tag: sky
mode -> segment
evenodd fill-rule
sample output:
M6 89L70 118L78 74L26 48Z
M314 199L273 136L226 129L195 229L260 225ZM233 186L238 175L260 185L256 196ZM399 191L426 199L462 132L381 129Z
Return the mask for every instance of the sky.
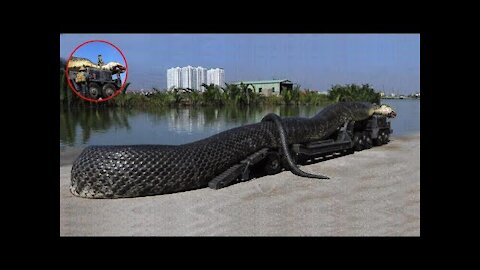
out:
M387 93L408 94L420 91L420 34L415 34L61 34L60 39L60 56L66 59L79 44L92 39L106 40L116 45L123 53L128 63L128 80L131 84L130 89L139 89L166 88L166 72L168 68L188 65L209 68L224 68L226 82L258 80L287 79L308 89L326 91L333 85L354 83L359 84L368 83L377 90ZM123 59L111 60L104 51L103 59L105 63L112 61L123 63ZM97 53L92 51L92 60L96 63Z

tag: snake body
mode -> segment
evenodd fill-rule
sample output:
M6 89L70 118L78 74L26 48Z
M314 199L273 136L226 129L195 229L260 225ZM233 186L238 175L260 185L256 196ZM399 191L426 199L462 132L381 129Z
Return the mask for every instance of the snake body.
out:
M113 71L117 71L117 70L122 73L124 73L126 69L123 65L117 62L110 62L104 65L100 66L96 64L95 64L90 60L86 58L78 57L73 57L69 60L67 65L69 69L73 70L77 70L82 67L90 67L100 69Z
M266 117L263 122L246 125L228 130L198 141L181 145L129 145L107 146L87 146L73 164L71 174L71 192L77 196L89 198L124 198L164 194L184 191L206 187L209 181L250 155L263 148L278 148L283 147L286 152L286 145L294 143L304 143L325 138L329 136L347 121L358 121L366 119L379 110L378 106L369 103L359 102L340 102L326 107L313 117L309 118L296 117L280 119L276 117ZM305 173L291 168L292 172L300 174ZM303 175L309 177L316 177L313 175ZM326 178L319 175L317 178Z

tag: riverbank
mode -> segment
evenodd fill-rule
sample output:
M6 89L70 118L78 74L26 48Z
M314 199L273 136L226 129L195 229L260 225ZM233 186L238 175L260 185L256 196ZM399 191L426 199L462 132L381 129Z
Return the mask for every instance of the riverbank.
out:
M73 196L69 191L71 163L79 152L70 152L61 156L60 177L60 236L78 235L113 236L119 235L136 236L147 235L162 236L179 235L278 236L418 236L420 232L420 134L402 137L393 137L389 144L353 154L302 167L305 171L321 173L330 176L331 180L319 180L302 178L287 172L255 179L219 190L203 189L173 194L139 198L104 200L83 199Z

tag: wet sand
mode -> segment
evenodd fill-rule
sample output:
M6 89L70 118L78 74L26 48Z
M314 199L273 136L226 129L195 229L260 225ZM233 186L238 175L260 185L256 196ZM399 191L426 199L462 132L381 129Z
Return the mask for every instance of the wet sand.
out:
M75 197L69 191L71 161L80 153L61 155L60 178L60 236L269 236L420 236L420 134L404 137L394 137L389 144L349 155L301 167L305 171L316 172L330 176L329 180L306 179L296 176L289 172L283 172L276 175L263 177L218 190L213 190L208 188L173 194L138 198L94 200Z

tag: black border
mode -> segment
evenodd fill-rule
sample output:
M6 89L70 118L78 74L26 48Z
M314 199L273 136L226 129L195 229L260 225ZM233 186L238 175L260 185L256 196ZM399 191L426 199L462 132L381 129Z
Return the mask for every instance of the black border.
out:
M142 25L128 24L117 24L115 28L108 25L62 25L58 33L76 33L107 34L137 33L141 34L170 33L181 33L204 34L215 33L220 34L225 33L229 34L238 33L256 33L260 34L265 33L293 34L297 33L328 34L376 34L374 33L384 34L388 33L397 34L402 33L409 34L421 33L421 27L415 24L403 24L399 23L383 24L366 24L361 22L353 24L331 23L322 24L318 23L303 23L281 24L282 23L268 24L234 23L235 24L215 23L195 23L189 24L181 21L177 23L164 23L166 24L155 23Z

